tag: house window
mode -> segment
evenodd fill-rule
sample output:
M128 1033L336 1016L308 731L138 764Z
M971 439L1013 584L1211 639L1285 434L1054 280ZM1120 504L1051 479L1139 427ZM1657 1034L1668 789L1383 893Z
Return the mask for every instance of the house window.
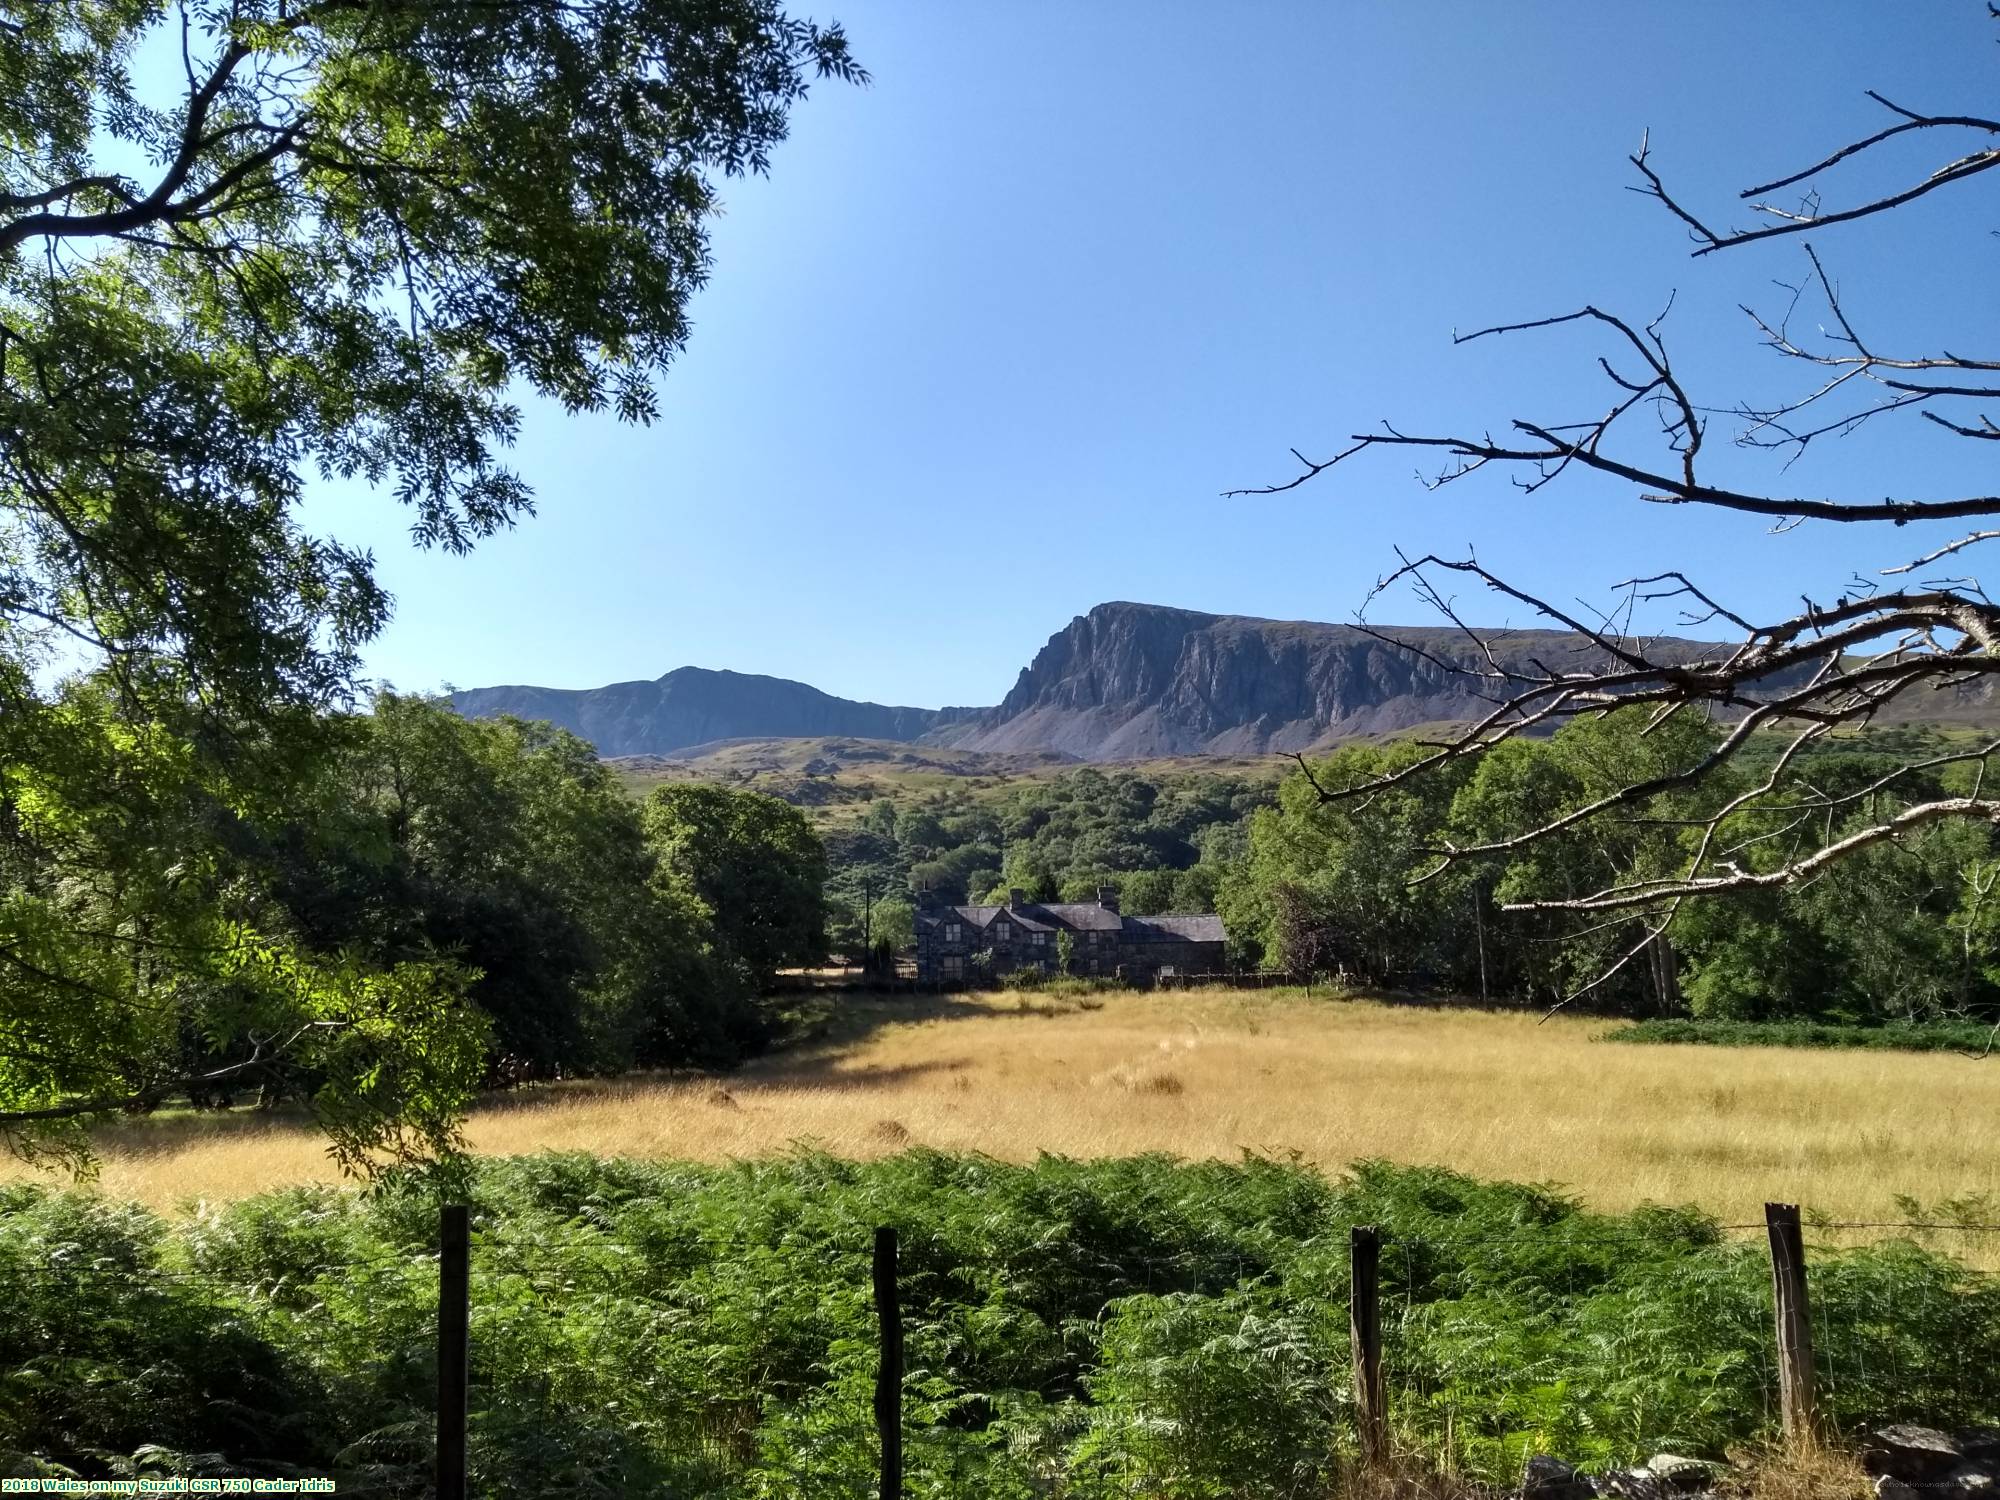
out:
M960 924L953 922L944 925L944 941L948 943L956 943L960 941L961 931Z
M1002 922L995 925L993 932L995 942L1004 943L1010 941L1011 935L1011 927L1006 923Z
M1035 947L1045 946L1046 934L1040 931L1036 931L1031 934L1031 942Z
M1087 968L1089 973L1095 974L1100 971L1100 960L1095 957L1088 959Z
M945 978L954 979L962 977L962 960L956 956L948 956L942 959L942 973Z

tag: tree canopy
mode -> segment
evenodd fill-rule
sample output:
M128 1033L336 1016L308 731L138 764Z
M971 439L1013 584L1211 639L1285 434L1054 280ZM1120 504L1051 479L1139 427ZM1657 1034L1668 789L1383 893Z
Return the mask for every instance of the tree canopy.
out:
M1845 826L1862 826L1962 790L1970 773L1949 759L1963 732L1889 729L1832 740L1775 772L1773 790L1754 796L1768 771L1748 764L1652 795L1621 818L1571 818L1635 776L1664 781L1711 756L1725 731L1681 715L1657 725L1640 706L1573 722L1548 738L1520 738L1415 777L1396 778L1431 753L1421 742L1349 745L1301 766L1248 822L1246 852L1220 869L1220 904L1233 945L1272 966L1309 974L1342 971L1363 982L1551 1006L1581 1002L1599 1010L1724 1020L1825 1020L1866 1023L2000 1017L2000 913L1995 913L2000 840L1988 825L1950 820L1843 861L1815 883L1697 904L1668 932L1654 932L1636 952L1622 923L1576 923L1561 904L1573 896L1680 867L1707 837L1722 838L1753 871L1780 866L1793 845L1769 834L1788 825L1801 798L1871 786L1885 770L1910 761L1933 765L1856 804ZM1557 833L1492 853L1445 860L1439 849L1476 846L1500 829L1568 820ZM1756 749L1775 761L1783 743L1765 739Z
M760 793L690 783L658 787L645 802L642 821L665 870L683 879L712 915L720 954L753 990L768 984L778 968L814 962L825 956L826 942L822 896L827 874L826 856L819 837L796 807Z
M357 947L299 921L241 854L354 769L352 740L325 712L352 703L360 651L390 610L367 555L301 525L300 498L316 479L368 483L408 505L416 544L462 550L531 509L529 486L503 462L525 392L643 422L657 409L653 379L688 339L687 299L705 278L718 178L762 169L813 78L864 79L841 34L751 0L0 0L0 1131L18 1146L81 1152L76 1122L112 1108L143 1106L199 1077L271 1079L277 1057L306 1072L340 1150L436 1150L481 1070L485 1018L466 998L473 976L434 944L377 932ZM369 753L456 756L468 779L450 795L498 795L502 783L447 734L402 724L421 740ZM433 831L402 846L402 879L424 881L424 840L453 826L436 780ZM572 752L551 744L526 757L530 769Z

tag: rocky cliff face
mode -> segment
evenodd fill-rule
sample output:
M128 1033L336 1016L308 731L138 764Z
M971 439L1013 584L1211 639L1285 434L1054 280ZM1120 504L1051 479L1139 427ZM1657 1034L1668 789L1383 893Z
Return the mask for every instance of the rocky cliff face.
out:
M578 692L517 686L476 689L453 695L458 711L477 717L503 713L550 720L589 739L606 755L667 755L716 740L840 736L927 744L982 752L1055 752L1093 761L1207 753L1252 754L1306 750L1346 738L1470 720L1491 710L1479 647L1453 628L1386 628L1393 641L1351 626L1223 616L1129 602L1100 605L1049 639L997 708L928 710L854 702L788 680L684 667L659 679ZM1579 636L1557 631L1519 631L1486 637L1502 665L1571 671L1603 662ZM1988 723L2000 720L2000 703L1931 695L1910 716ZM1709 649L1692 642L1659 642L1655 649L1692 656Z
M1478 717L1493 706L1476 694L1485 685L1468 673L1485 666L1474 644L1455 629L1397 628L1385 632L1419 650L1407 650L1352 626L1221 616L1148 605L1114 603L1098 606L1049 640L998 708L958 724L940 726L927 737L936 743L977 750L1051 749L1098 760L1184 754L1292 752L1340 739ZM1583 664L1581 639L1561 631L1528 631L1503 634L1494 643L1503 662L1537 660L1559 669Z
M525 686L496 686L453 693L452 706L468 717L512 716L550 721L591 741L603 756L667 754L712 741L751 737L845 736L908 742L974 711L893 707L838 698L796 681L684 666L654 681L625 682L588 690L564 690Z

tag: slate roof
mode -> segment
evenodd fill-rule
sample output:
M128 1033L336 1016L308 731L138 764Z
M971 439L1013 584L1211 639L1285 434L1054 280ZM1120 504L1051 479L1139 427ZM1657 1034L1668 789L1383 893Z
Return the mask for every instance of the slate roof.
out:
M1126 920L1125 935L1129 940L1142 941L1224 942L1225 934L1222 918L1215 914L1193 914L1189 915L1133 917Z
M1032 909L1045 914L1059 924L1080 931L1119 931L1123 921L1120 914L1095 903L1061 903L1038 905Z
M1020 908L1001 907L993 909L993 916L988 919L989 924L1005 919L1026 932L1042 931L1047 932L1056 930L1056 924L1048 920L1039 908L1029 907Z
M920 908L916 914L918 925L930 925L945 921L958 921L983 930L994 918L1006 912L1007 908L999 906L949 905Z
M934 924L940 921L961 921L981 931L989 930L996 921L1005 920L1026 932L1056 930L1054 924L1036 918L1032 912L997 905L954 905L921 910L916 916L920 925Z
M1133 941L1224 942L1225 936L1222 919L1214 914L1139 917L1125 916L1095 903L1032 903L1020 908L994 905L956 905L924 909L917 914L920 923L929 924L944 920L958 920L984 931L1002 917L1028 932L1060 930L1121 932Z

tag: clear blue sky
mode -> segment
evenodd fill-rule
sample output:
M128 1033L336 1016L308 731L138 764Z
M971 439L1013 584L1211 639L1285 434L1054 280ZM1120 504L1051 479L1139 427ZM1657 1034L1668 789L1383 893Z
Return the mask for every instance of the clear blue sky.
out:
M1512 416L1591 418L1609 405L1587 338L1560 333L1453 350L1451 331L1597 304L1645 318L1677 289L1669 346L1711 399L1737 400L1797 377L1756 345L1737 303L1772 304L1805 266L1796 240L1694 261L1664 210L1631 192L1626 156L1650 126L1656 164L1687 197L1727 220L1734 192L1888 122L1863 89L1928 109L1990 108L2000 50L1983 5L1455 4L838 1L872 87L816 87L765 179L730 184L690 349L663 378L664 420L640 430L531 404L515 461L539 493L540 514L464 558L416 553L392 498L355 489L318 494L307 523L373 547L398 608L368 667L406 690L512 682L583 688L695 664L798 678L844 696L922 705L996 702L1046 636L1095 603L1117 598L1288 618L1348 620L1395 549L1464 551L1556 597L1600 598L1631 573L1683 566L1740 609L1778 608L1915 552L1924 535L1807 527L1776 537L1755 520L1656 507L1584 475L1524 500L1497 474L1433 495L1391 454L1274 499L1222 500L1225 488L1290 477L1292 444L1317 455L1377 421L1498 429ZM1994 344L1999 207L1987 180L1816 242L1869 328L1951 344ZM1714 475L1843 496L1974 492L1987 453L1914 424L1827 448L1775 482L1770 459L1729 450L1718 422ZM1856 191L1928 168L1923 152L1831 182ZM1370 612L1378 623L1434 623L1407 595ZM1531 623L1499 600L1466 602L1482 623Z

